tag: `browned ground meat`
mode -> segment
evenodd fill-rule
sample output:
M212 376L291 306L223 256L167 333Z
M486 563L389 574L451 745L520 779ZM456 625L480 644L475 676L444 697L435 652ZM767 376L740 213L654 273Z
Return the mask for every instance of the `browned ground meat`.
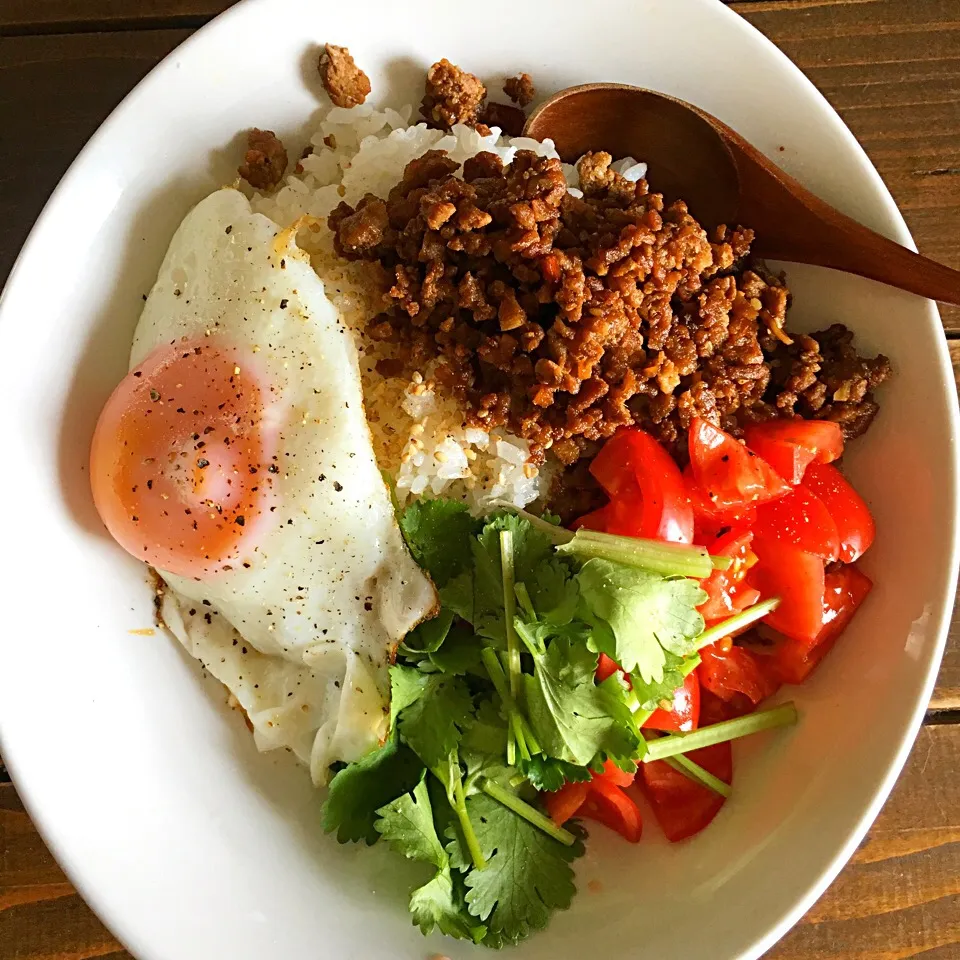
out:
M642 181L634 184L612 171L609 154L589 154L579 165L584 198L569 196L559 161L520 150L508 168L489 152L466 161L460 178L457 164L438 150L409 163L401 182L383 199L368 195L355 208L343 203L329 217L339 253L347 258L379 261L391 276L385 311L371 320L370 335L394 343L405 375L438 360L435 381L465 404L472 422L491 428L502 425L530 441L535 456L551 448L562 464L573 465L622 425L639 424L663 441L680 460L685 459L685 430L697 414L739 435L745 422L787 415L829 417L842 423L849 437L864 431L877 410L870 392L890 374L885 357L865 361L854 352L851 335L842 326L792 340L784 329L789 294L782 280L749 261L752 230L721 227L709 235L679 201L668 205Z
M503 91L512 101L521 107L525 107L531 103L535 96L535 89L533 81L529 74L522 73L514 77L508 78L503 85Z
M326 44L318 65L324 88L336 106L348 108L362 104L371 91L371 85L367 76L356 64L348 48Z
M272 131L253 128L248 135L248 145L243 164L238 168L238 172L250 185L259 190L270 190L280 182L287 167L288 159L286 151L282 143Z
M486 90L482 82L475 76L466 72L446 59L442 59L431 66L427 74L425 94L421 104L421 113L430 125L447 128L457 123L474 124L477 120L478 111L486 95Z

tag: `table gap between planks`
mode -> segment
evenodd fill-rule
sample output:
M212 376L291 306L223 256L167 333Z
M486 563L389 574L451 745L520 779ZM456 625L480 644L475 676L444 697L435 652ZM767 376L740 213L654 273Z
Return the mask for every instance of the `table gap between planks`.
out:
M960 268L960 0L744 0L728 4L781 47L824 93L863 144L904 213L921 253ZM0 223L0 284L44 201L80 147L130 88L193 30L232 4L223 0L0 0ZM954 615L948 648L924 726L898 785L870 833L840 877L794 930L766 955L771 960L960 960L960 611ZM59 869L30 822L0 761L0 960L130 960L129 955L89 911ZM960 308L941 309L957 379L960 383Z

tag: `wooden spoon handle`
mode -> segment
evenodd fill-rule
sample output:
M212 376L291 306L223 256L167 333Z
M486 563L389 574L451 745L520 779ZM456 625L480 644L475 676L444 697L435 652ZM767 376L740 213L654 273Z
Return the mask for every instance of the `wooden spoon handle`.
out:
M822 266L856 274L944 303L960 304L960 272L923 257L871 230L827 204L778 168L773 167L751 146L734 133L740 148L736 157L740 175L741 207L738 213L740 222L754 227L758 237L753 249L761 257Z

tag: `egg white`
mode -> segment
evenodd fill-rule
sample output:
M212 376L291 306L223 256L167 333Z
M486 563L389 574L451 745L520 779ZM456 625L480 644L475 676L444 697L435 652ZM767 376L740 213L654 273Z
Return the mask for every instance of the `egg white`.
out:
M174 236L136 329L131 358L133 368L158 346L207 336L220 338L245 350L251 358L250 374L269 386L263 426L274 435L270 511L259 519L240 560L232 568L200 580L158 571L169 586L161 608L164 620L186 649L231 691L247 713L261 750L286 746L308 765L315 781L322 781L332 760L357 760L386 734L389 688L387 670L391 653L407 631L436 608L436 591L408 552L375 459L364 412L356 347L291 230L283 231L267 218L254 212L241 192L227 188L210 195L189 213Z

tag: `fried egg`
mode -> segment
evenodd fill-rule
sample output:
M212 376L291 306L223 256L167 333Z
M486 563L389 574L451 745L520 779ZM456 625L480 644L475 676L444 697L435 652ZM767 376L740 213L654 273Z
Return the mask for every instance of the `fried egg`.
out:
M163 620L191 654L226 686L247 713L260 749L290 748L320 783L333 760L353 761L384 737L388 718L388 667L392 652L407 631L436 610L436 591L408 552L375 459L364 412L356 347L295 237L296 227L284 230L252 209L241 192L227 188L210 195L188 214L174 236L135 332L129 372L101 413L91 451L91 475L95 504L110 533L128 552L156 568L167 585L162 606Z

